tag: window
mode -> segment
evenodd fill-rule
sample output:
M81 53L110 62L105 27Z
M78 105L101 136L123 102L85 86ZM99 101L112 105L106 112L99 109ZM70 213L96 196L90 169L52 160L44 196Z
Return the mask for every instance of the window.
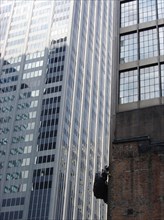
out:
M164 18L164 1L162 0L157 0L158 4L158 18Z
M23 131L27 129L27 124L23 124L19 125L15 125L14 128L14 132L18 132Z
M156 0L139 0L139 19L140 23L151 21L156 19Z
M164 27L160 27L159 30L159 34L160 48L160 55L164 55Z
M24 149L24 154L31 153L32 149L32 146L25 146Z
M164 96L164 64L162 64L161 67L161 77L162 91L162 96Z
M43 99L42 105L46 105L60 102L61 97L59 96L55 97L49 98L46 99Z
M42 144L38 146L38 151L42 151L55 149L56 147L56 142L52 142L48 143Z
M58 76L48 77L47 76L46 83L47 84L48 84L61 81L63 80L63 76L61 75L56 75Z
M4 193L14 193L21 192L25 192L27 188L27 184L19 184L21 185L17 185L5 186L4 191Z
M23 74L23 79L27 79L40 76L42 75L42 70L36 70L38 71L33 71L26 73Z
M137 24L137 1L127 1L129 2L122 3L121 6L121 27L124 27L129 26L135 24Z
M42 110L41 114L42 116L45 115L50 115L59 113L60 108L58 107L54 108L51 108ZM53 119L52 118L52 120L53 120ZM53 124L53 121L52 122Z
M8 61L4 60L3 62L3 66L7 65L21 62L21 56L17 56L19 57L13 57L6 60ZM17 68L17 70L18 70L18 69Z
M29 124L28 122L27 130L33 130L35 127L35 122L30 122Z
M6 150L0 150L0 156L4 156L6 154Z
M29 54L26 55L26 60L29 60L41 57L45 56L44 55L44 51L37 51L37 52Z
M4 113L11 112L13 109L13 105L9 106L0 107L0 113Z
M141 31L140 34L140 59L145 59L151 57L157 56L158 54L158 47L157 34L157 30L155 29L151 29L149 30Z
M120 75L120 103L122 104L132 102L134 102L138 100L138 75L137 70L129 70L131 71L123 72Z
M10 96L1 97L0 99L0 103L6 103L14 100L15 98L15 96L14 95L10 95Z
M25 109L30 107L30 101L29 103L25 102L27 103L22 103L18 104L17 108L18 110Z
M43 60L39 60L41 61L38 61L30 63L25 64L25 65L24 69L26 69L24 70L38 67L43 66Z
M21 147L13 148L10 150L10 155L12 155L23 154L23 147L19 146Z
M33 175L33 177L40 176L48 176L53 175L53 167L48 167L50 168L46 168L34 170Z
M130 70L125 72L121 72L120 75L120 79L119 98L119 103L122 104L133 102L140 100L146 100L155 98L160 97L160 81L162 90L161 93L163 97L164 95L164 64L161 64L161 81L159 78L160 74L159 71L159 67L156 65L143 68L140 69L140 75L138 75L138 71L136 70ZM138 81L139 77L140 79L140 83ZM140 89L138 86L140 85Z
M29 118L31 119L32 118L36 118L36 111L32 112L29 112Z
M43 156L37 157L35 158L36 162L36 164L45 163L54 162L55 158L55 155L46 155L48 156Z
M8 143L8 139L7 138L4 138L0 139L0 144L2 145L6 145Z
M25 114L18 114L16 117L16 121L25 120L30 118L32 117L29 117L28 113L23 113ZM30 113L29 112L29 114L30 114Z
M0 162L0 170L3 168L4 164L4 162Z
M14 86L11 86L0 88L0 92L2 93L6 93L16 91L17 87L16 89L16 85L12 85Z
M1 78L0 80L0 84L10 83L16 81L18 81L18 76L17 75L15 76L5 78Z
M32 97L36 97L39 96L39 90L35 90L33 91L32 91L31 95Z
M61 85L59 86L48 88L45 90L44 94L47 94L59 92L62 90L62 86Z
M20 99L25 99L31 97L31 92L30 91L28 92L20 93L19 98Z
M158 66L151 66L153 67L141 68L140 71L140 86L141 100L151 99L154 98L159 97L159 71Z
M132 61L137 60L138 56L137 53L137 33L132 33L134 34L130 34L121 36L120 43L120 63L126 63Z
M11 116L7 116L9 117L0 118L0 123L7 123L11 120Z
M30 158L25 158L23 159L16 160L10 161L8 163L8 168L15 167L28 166L30 163Z
M20 184L20 187L19 191L21 192L25 192L27 188L27 184Z
M23 179L28 178L29 171L27 170L23 171L8 173L6 175L6 180L10 180Z
M8 48L10 46L16 45L23 44L25 40L23 37L22 39L14 40L7 43Z
M36 100L34 101L32 101L30 107L31 108L39 106L38 105L38 101Z
M25 142L32 141L33 139L33 134L27 134L25 137Z

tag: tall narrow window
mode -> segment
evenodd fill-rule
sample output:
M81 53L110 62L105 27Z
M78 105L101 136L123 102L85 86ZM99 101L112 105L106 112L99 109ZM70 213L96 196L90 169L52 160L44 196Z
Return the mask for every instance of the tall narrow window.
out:
M139 22L141 23L151 21L156 19L156 0L139 0Z
M137 33L131 33L133 34L129 34L121 36L120 41L120 63L125 63L137 60L138 59L137 46Z
M138 74L137 70L131 70L124 72L120 73L120 104L128 103L137 101L138 99Z
M164 27L160 27L159 30L159 34L160 48L160 55L164 55Z
M159 18L164 18L164 0L157 0L158 4L158 18L161 19Z
M134 1L129 1L121 4L121 27L125 27L135 24L137 24L137 4L136 0Z
M162 96L164 96L164 64L162 64L161 67L161 76L162 90Z
M155 29L151 29L149 30L141 31L140 34L140 59L144 59L156 56L158 55L158 45L157 34L157 30Z
M145 100L154 98L159 97L159 70L158 66L151 66L153 67L149 67L140 69L140 86L141 100Z

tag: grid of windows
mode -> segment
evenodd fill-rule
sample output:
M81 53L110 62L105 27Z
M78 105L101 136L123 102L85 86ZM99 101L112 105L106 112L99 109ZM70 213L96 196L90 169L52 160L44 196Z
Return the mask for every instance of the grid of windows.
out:
M25 192L27 188L27 184L16 184L18 185L13 185L5 186L4 189L4 193L8 193L6 194L12 193Z
M35 71L31 71L27 73L24 73L23 75L23 79L27 79L40 76L42 75L42 70L39 70Z
M22 219L23 215L23 211L11 211L9 212L1 212L0 215L0 219L3 220L9 220L7 219L11 220Z
M131 71L122 72L120 75L120 102L121 104L126 103L133 102L138 100L138 75L137 70L129 70Z
M125 71L120 73L120 88L119 86L120 91L119 96L119 103L122 104L134 102L140 100L146 100L154 98L160 97L160 87L162 88L161 93L163 97L164 95L164 64L161 64L161 79L158 77L160 76L159 71L159 67L156 65L143 68L140 68L140 71L136 70L131 70ZM161 82L161 87L160 84L160 80ZM137 80L140 79L140 81Z
M132 61L137 60L138 56L137 55L137 33L132 33L134 34L129 34L121 36L120 51L121 49L120 54L120 63L124 63Z
M141 100L151 99L154 98L159 97L159 71L158 66L151 66L153 67L142 68L140 71L140 84Z
M19 197L15 198L3 199L2 205L3 207L8 206L12 206L23 205L25 200L25 198L23 197Z
M5 96L0 98L0 103L5 103L13 101L15 98L15 96L13 95L8 95L10 96Z
M160 55L164 55L164 27L160 27L159 29L159 33L160 47Z
M150 58L156 56L158 56L158 54L163 55L164 55L164 26L160 26L162 27L159 27L159 35L157 29L150 29L142 31L139 32L139 39L138 41L138 35L137 33L133 33L122 35L120 37L120 63L125 63L137 60L138 59L138 48L140 52L140 57L141 61L143 59ZM157 50L161 49L160 50L160 51ZM138 43L140 40L139 44Z
M137 23L137 1L129 1L131 2L126 2L121 4L121 27L124 27L132 25Z
M157 33L157 29L152 29L148 30L142 31L140 33L140 59L143 59L156 56L158 55L158 46Z
M18 75L13 76L4 78L2 78L0 80L0 84L11 83L11 82L18 81Z
M0 88L0 92L2 93L6 93L16 91L17 88L16 85L12 85L14 86L11 86Z
M139 20L139 23L147 22L155 20L157 17L160 18L164 18L164 0L138 0L139 4L139 8L137 8L137 0L132 0L121 3L121 21L120 23L121 27L126 27L132 25L137 24L137 20ZM157 2L157 6L158 10L156 10L156 4ZM139 19L137 16L138 12L139 14Z

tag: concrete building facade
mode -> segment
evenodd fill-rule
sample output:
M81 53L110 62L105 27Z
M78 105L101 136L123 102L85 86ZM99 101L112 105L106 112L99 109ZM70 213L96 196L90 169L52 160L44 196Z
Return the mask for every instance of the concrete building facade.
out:
M94 199L92 191L95 172L99 171L104 165L108 164L109 144L110 101L111 45L112 17L112 1L72 1L68 0L62 1L17 0L1 2L1 40L0 44L1 50L0 79L0 220L13 220L20 219L27 220L94 219L106 219L106 207L104 203L98 200Z
M112 84L114 92L112 103L111 123L112 127L111 131L112 139L110 150L110 168L111 176L109 182L109 199L108 220L115 220L133 219L142 220L160 220L164 219L164 127L164 0L133 0L125 1L114 1L114 15L113 56L113 67Z

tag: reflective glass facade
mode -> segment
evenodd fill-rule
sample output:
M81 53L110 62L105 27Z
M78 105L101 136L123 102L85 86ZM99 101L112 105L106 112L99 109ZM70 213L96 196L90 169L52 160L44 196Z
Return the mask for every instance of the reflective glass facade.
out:
M0 220L12 220L19 219L28 220L71 219L106 219L106 205L93 197L93 191L94 173L100 170L104 165L108 164L109 144L110 98L111 48L112 22L112 1L72 1L68 0L62 1L49 1L35 0L29 1L22 0L8 1L2 1L0 14L2 31L0 44L1 48L0 79Z
M120 7L120 25L119 48L119 53L120 57L119 61L120 65L119 72L119 99L118 101L120 105L124 104L128 104L138 103L138 105L134 105L136 109L136 107L141 104L145 100L156 99L156 103L162 103L163 97L163 77L164 49L164 25L163 21L164 17L164 0L133 0L127 1L121 0L123 1L119 1ZM150 105L154 103L152 102Z

